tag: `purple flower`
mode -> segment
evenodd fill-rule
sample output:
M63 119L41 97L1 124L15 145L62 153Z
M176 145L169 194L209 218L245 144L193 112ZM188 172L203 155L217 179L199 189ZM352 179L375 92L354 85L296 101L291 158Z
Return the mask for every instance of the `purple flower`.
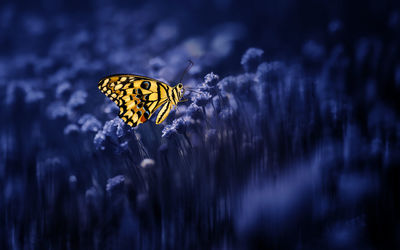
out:
M102 195L100 191L96 188L93 186L86 190L85 195L86 201L90 204L96 206L94 207L98 207L100 202L100 199Z
M244 97L246 99L251 99L253 94L252 92L252 88L255 84L255 79L254 81L255 75L255 74L246 73L244 74L238 75L236 78L238 91L242 94L238 96L240 97Z
M161 69L165 67L166 64L164 60L163 61L160 57L157 57L150 59L149 64L149 66L151 70L152 71L156 73L160 71Z
M193 98L193 102L197 105L201 107L203 107L207 105L212 97L209 93L205 92L201 92L203 93L198 94Z
M224 120L231 120L233 117L234 113L232 109L230 108L226 108L222 110L219 114L220 117Z
M71 96L69 100L67 105L72 108L75 108L84 105L86 102L87 95L86 91L82 90L76 90Z
M108 136L112 137L116 137L115 136L119 138L125 135L124 130L125 129L123 129L125 125L123 121L123 120L118 117L106 122L103 128L104 133Z
M79 133L79 127L75 124L71 124L67 125L64 129L64 135L73 135L73 134L75 135Z
M264 83L271 82L275 83L277 82L283 77L284 73L284 66L281 62L275 61L273 62L267 63L263 63L258 66L255 78L258 82L262 82Z
M249 48L242 57L241 60L241 64L243 67L247 72L255 70L257 66L260 62L263 54L264 52L263 50L256 48Z
M52 102L54 103L50 103L47 109L47 116L51 119L55 119L65 117L70 117L72 114L72 110L63 103L61 102Z
M44 99L46 94L42 91L31 88L33 87L19 82L12 82L7 88L7 93L5 102L9 105L13 103L17 99L22 98L23 101L28 104L32 104L40 101ZM35 82L30 82L27 84L38 84Z
M177 119L176 118L173 122L173 125L178 133L182 134L186 132L186 130L188 123L185 118L186 117L181 117Z
M217 84L220 85L222 90L227 93L235 93L237 89L236 80L236 78L232 76L229 76L224 78Z
M88 120L84 123L83 123L81 128L82 132L98 132L101 127L101 122L97 119L94 117L92 117L92 118Z
M208 74L204 77L204 85L212 86L216 86L219 80L219 76L215 74L212 72Z
M82 125L89 120L93 119L95 117L91 114L87 114L89 113L83 115L79 118L77 123L80 125Z
M218 136L217 131L216 129L208 129L205 133L205 137L206 141L215 141L217 137Z
M26 103L31 104L39 101L45 98L45 93L39 90L35 90L29 87L28 87L26 88L25 89L26 94L25 99Z
M145 169L153 167L155 165L155 161L153 159L145 158L145 160L144 158L140 164L141 167Z
M101 127L101 122L91 114L85 114L78 120L78 124L82 126L81 127L82 132L86 132L90 131L93 132L97 132Z
M57 98L59 98L64 97L68 95L71 89L72 88L70 83L68 82L64 82L62 83L57 86L55 94Z
M342 24L340 20L334 20L330 22L328 26L328 28L329 32L334 33L338 32L342 27Z
M111 118L115 116L115 114L119 112L119 108L115 103L111 102L106 102L108 103L103 106L103 112L107 114Z
M203 118L204 115L202 110L201 107L200 107L194 103L193 103L187 108L186 113L190 118L194 119L194 120Z
M320 44L313 40L309 40L309 41L305 43L302 50L303 54L306 58L307 59L314 62L318 62L322 60L325 54L325 48Z
M125 176L121 175L118 175L114 177L107 180L106 189L107 192L110 192L114 190L119 187L122 187L124 184L125 180Z
M94 144L96 149L99 150L103 150L105 149L105 145L104 145L106 140L106 136L104 132L101 130L102 131L98 131L95 136L93 142Z
M167 138L171 136L176 134L177 132L174 126L172 124L170 125L166 125L162 131L162 137L167 137Z

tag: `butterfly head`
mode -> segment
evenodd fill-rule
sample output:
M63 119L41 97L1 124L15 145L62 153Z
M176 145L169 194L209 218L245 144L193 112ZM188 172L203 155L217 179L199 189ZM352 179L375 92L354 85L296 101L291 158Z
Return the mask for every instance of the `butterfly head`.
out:
M182 83L178 83L174 88L176 88L178 96L178 101L182 98L185 92L185 90Z

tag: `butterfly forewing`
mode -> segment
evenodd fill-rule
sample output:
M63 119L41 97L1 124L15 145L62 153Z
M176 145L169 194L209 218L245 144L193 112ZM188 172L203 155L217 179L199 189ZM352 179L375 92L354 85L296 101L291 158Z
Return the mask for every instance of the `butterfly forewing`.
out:
M120 107L119 117L125 121L129 125L135 127L141 123L146 122L159 107L169 101L169 97L172 87L160 81L147 77L136 75L114 75L101 79L98 86L100 90Z

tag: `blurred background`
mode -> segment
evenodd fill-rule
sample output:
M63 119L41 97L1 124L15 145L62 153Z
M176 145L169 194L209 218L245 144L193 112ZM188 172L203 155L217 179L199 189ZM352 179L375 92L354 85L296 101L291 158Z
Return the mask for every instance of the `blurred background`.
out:
M49 1L3 0L0 5L0 177L0 249L400 249L400 243L400 55L400 3L396 1L323 1L319 0L247 1L220 0L158 1ZM155 125L154 119L132 130L119 119L117 106L98 90L97 83L104 76L120 73L142 74L176 85L190 58L195 64L182 82L197 91L187 93L188 102L180 104L162 125Z

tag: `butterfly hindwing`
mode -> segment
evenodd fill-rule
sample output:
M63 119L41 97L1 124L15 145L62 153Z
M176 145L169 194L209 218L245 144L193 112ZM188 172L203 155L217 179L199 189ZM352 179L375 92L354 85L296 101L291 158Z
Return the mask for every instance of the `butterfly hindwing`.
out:
M125 121L130 126L135 127L141 123L146 122L159 107L168 101L171 88L169 85L151 78L135 75L116 75L114 76L106 77L99 82L99 89L120 107L119 117Z

